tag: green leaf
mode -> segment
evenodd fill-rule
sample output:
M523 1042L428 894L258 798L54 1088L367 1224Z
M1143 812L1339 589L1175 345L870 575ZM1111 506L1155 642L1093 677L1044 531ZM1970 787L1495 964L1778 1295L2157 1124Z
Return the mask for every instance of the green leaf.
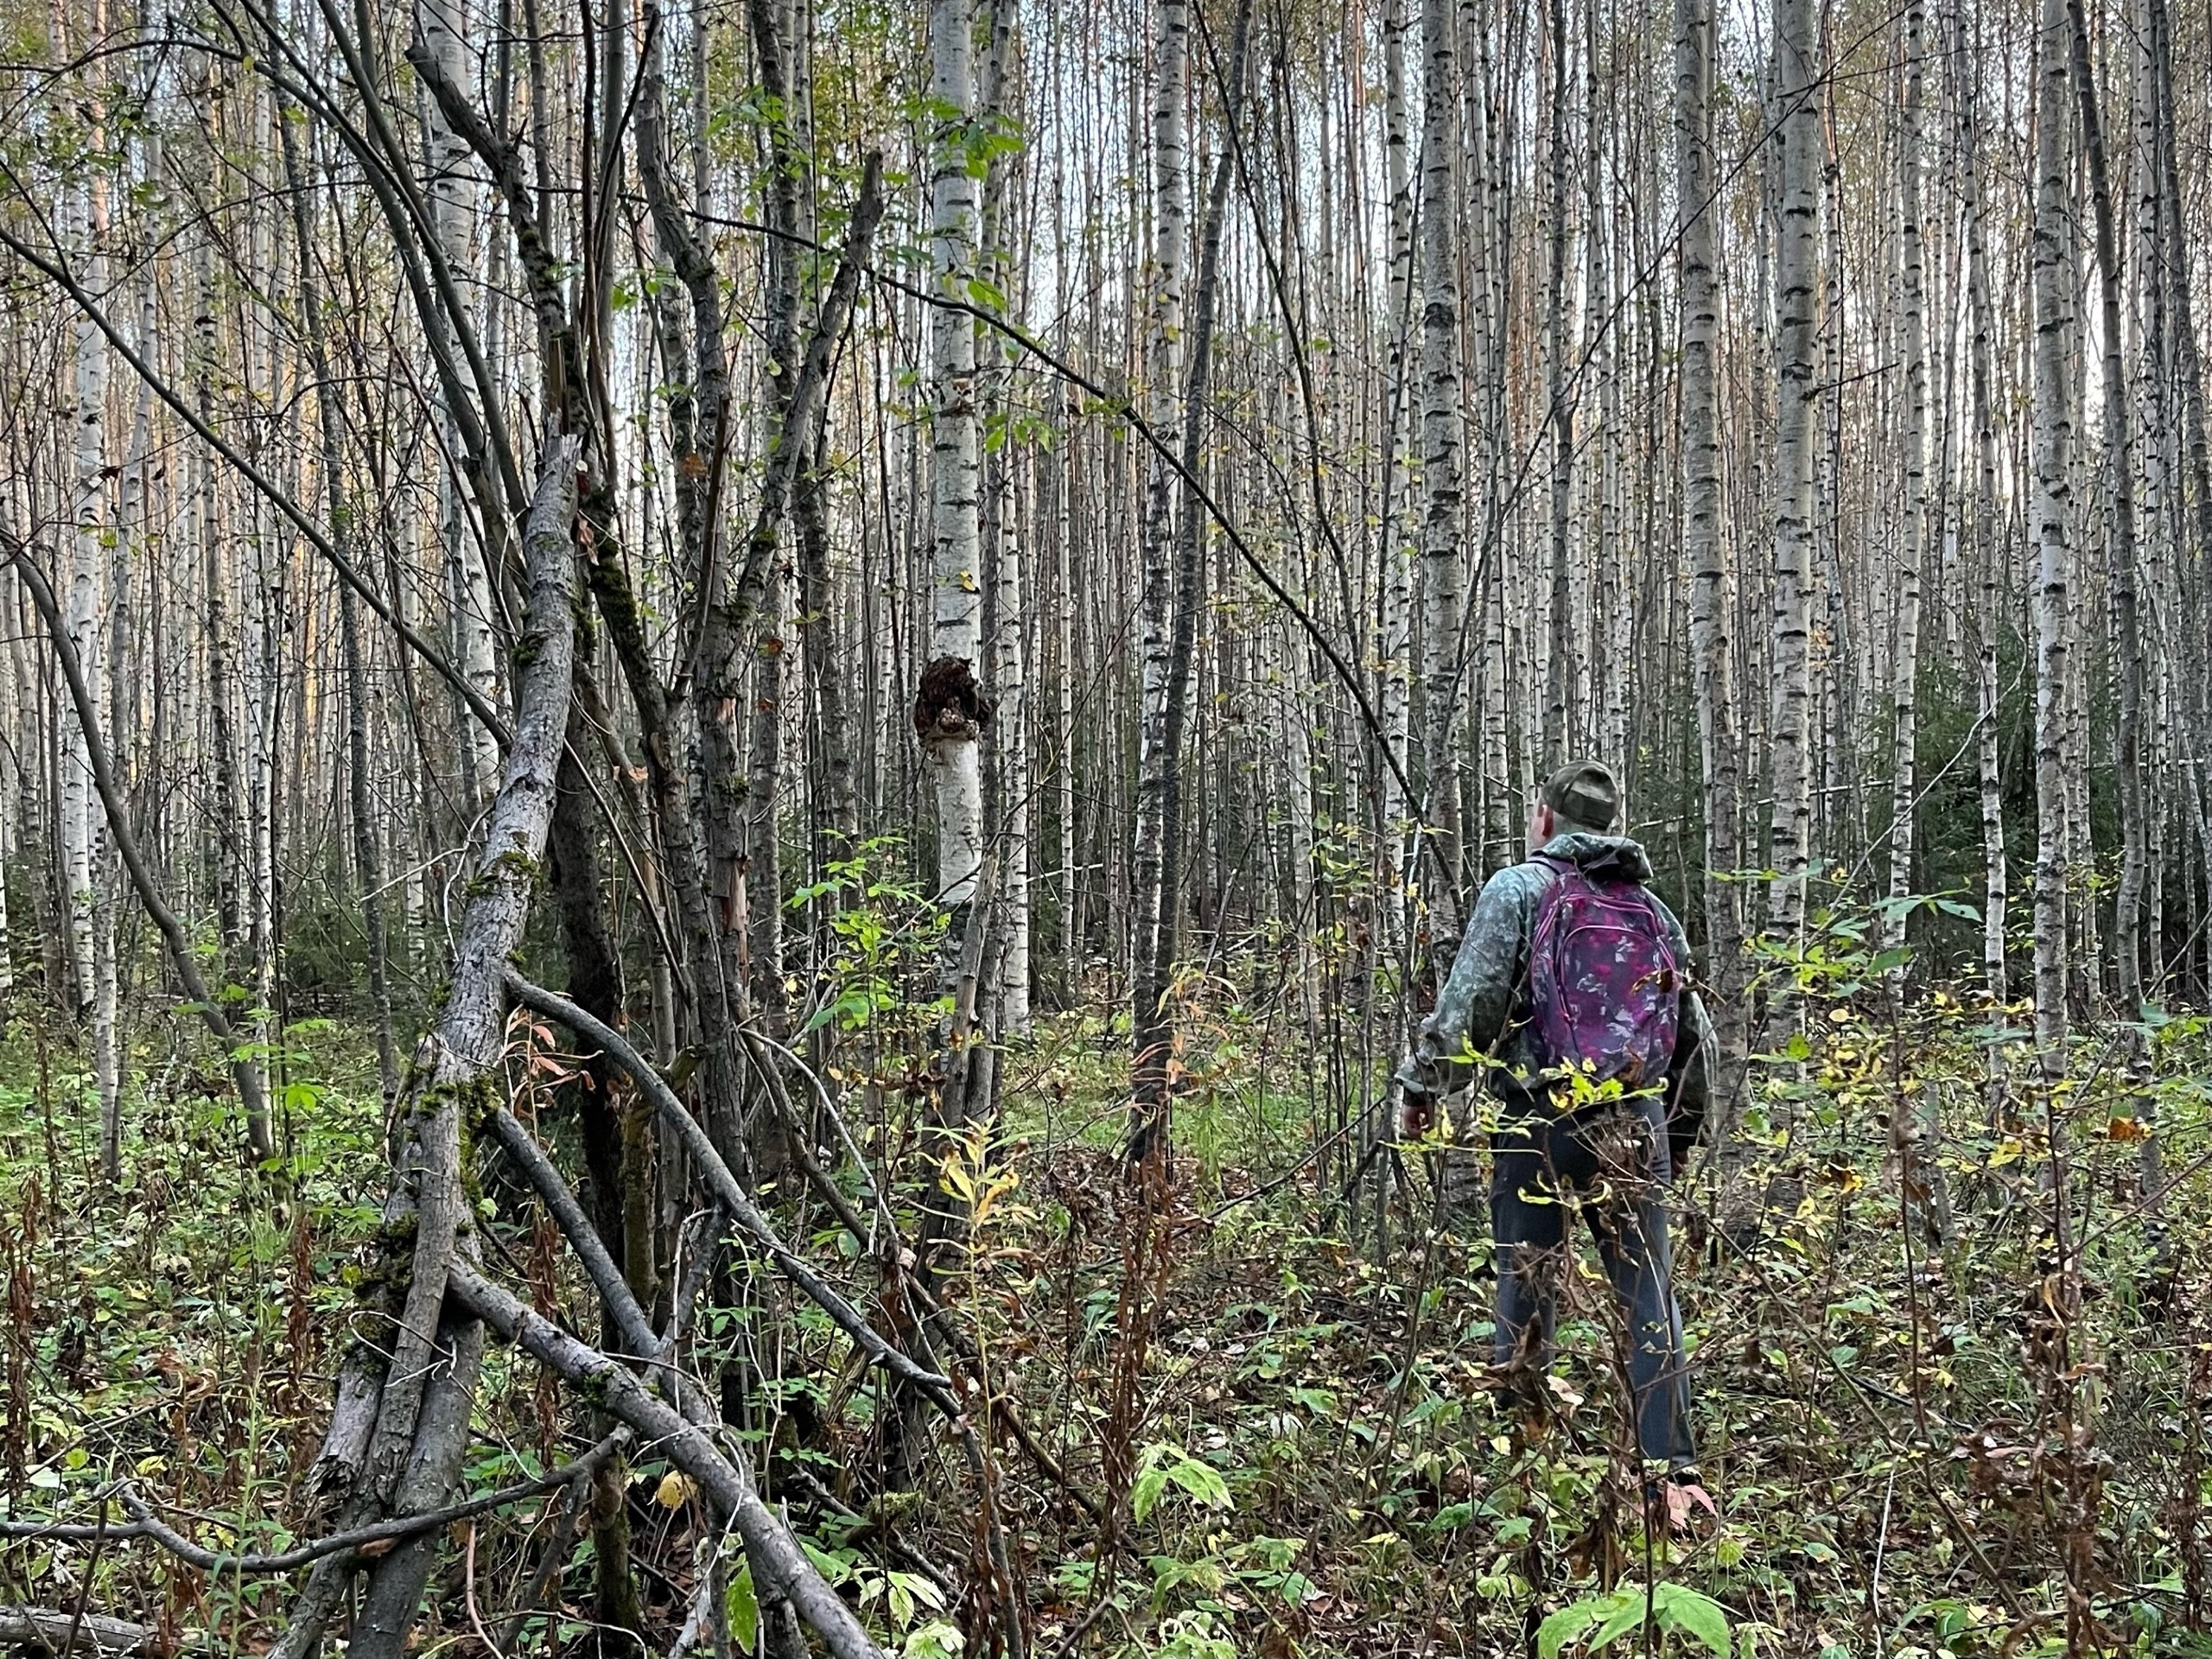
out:
M1720 1659L1728 1659L1732 1644L1726 1610L1712 1599L1685 1586L1670 1583L1657 1586L1654 1600L1662 1624L1669 1629L1682 1630L1696 1639Z
M1167 1470L1169 1478L1204 1504L1216 1508L1229 1508L1232 1504L1230 1491L1221 1475L1209 1465L1194 1459L1184 1458Z
M748 1560L732 1576L728 1592L728 1611L732 1637L740 1649L749 1655L754 1650L759 1635L759 1607L751 1574L750 1564Z
M1167 1477L1164 1468L1156 1465L1145 1469L1138 1477L1132 1490L1132 1513L1135 1520L1143 1522L1165 1489Z
M1589 1640L1589 1651L1595 1653L1622 1636L1643 1626L1649 1606L1641 1591L1622 1590L1615 1592L1611 1599L1620 1604L1612 1609Z
M1556 1659L1567 1643L1575 1639L1602 1617L1612 1598L1608 1596L1586 1598L1549 1615L1541 1623L1536 1634L1538 1659Z

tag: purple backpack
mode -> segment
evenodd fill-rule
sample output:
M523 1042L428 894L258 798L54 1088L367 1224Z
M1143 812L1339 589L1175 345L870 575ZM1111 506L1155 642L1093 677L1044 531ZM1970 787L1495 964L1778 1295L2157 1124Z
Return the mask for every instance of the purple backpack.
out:
M1639 881L1624 878L1594 878L1570 861L1538 855L1557 874L1539 899L1529 950L1529 1020L1546 1071L1572 1066L1601 1081L1615 1079L1630 1091L1662 1083L1674 1056L1679 1021L1680 974L1662 913Z

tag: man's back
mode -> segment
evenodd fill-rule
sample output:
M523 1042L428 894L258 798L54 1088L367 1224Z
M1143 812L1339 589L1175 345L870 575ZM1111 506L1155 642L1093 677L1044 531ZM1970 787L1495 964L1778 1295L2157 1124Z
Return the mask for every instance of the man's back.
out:
M1534 1105L1529 1084L1554 1062L1533 1018L1530 944L1547 892L1570 869L1598 883L1635 882L1656 915L1679 979L1676 1033L1666 1065L1670 1137L1685 1152L1706 1109L1703 1047L1710 1030L1701 1004L1690 986L1691 948L1678 918L1647 887L1652 871L1642 847L1630 837L1571 829L1549 838L1534 856L1494 874L1482 890L1444 987L1399 1076L1409 1096L1435 1097L1449 1091L1462 1055L1471 1052L1481 1061L1485 1084L1503 1102Z

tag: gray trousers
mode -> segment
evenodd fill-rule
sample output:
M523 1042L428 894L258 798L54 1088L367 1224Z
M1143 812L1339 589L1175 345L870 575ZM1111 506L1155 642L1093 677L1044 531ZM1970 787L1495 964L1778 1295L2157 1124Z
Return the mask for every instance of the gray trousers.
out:
M1540 1372L1552 1362L1558 1281L1567 1262L1567 1196L1579 1197L1628 1330L1628 1363L1639 1450L1645 1463L1680 1471L1694 1463L1688 1376L1680 1312L1673 1290L1668 1213L1662 1192L1670 1171L1662 1105L1654 1098L1561 1118L1541 1108L1508 1105L1492 1144L1491 1223L1497 1258L1495 1357L1503 1368Z

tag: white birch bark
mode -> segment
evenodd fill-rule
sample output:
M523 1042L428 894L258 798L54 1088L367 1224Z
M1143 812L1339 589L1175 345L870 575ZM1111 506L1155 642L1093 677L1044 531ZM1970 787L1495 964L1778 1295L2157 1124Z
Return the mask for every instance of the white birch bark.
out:
M2036 1033L2039 1059L2047 1082L2064 1076L2069 1025L2066 991L2069 817L2065 764L2072 565L2069 528L2073 363L2078 347L2066 273L2074 208L2067 131L2072 107L2069 93L2069 29L2064 0L2042 0L2037 67L2037 89L2034 159L2035 211L2031 257L2032 346L2032 488L2030 528L2037 553L2035 582L2037 862L2035 888Z
M1819 392L1815 378L1814 330L1821 140L1815 65L1817 36L1811 0L1776 0L1774 10L1777 118L1781 153L1781 224L1775 270L1777 410L1776 472L1773 493L1772 709L1770 734L1773 799L1770 862L1775 871L1768 925L1770 934L1787 942L1797 933L1804 914L1811 826L1811 623L1813 594L1814 420Z
M990 683L996 698L995 753L1000 766L1000 842L1003 852L997 893L1003 919L998 992L1001 1027L1007 1037L1027 1037L1033 1027L1031 1003L1030 804L1031 779L1027 700L1028 594L1021 535L1023 524L1014 475L1016 466L1027 465L1027 448L1001 467L992 577L993 628Z
M930 512L931 607L929 652L932 673L956 663L970 683L982 658L982 594L980 567L980 489L975 324L963 312L936 307L930 313ZM931 251L938 291L963 302L975 272L978 225L977 181L969 170L967 142L975 96L974 0L932 0L930 18L931 97L938 110L931 180ZM935 702L936 715L925 732L938 809L938 899L958 914L974 893L983 850L983 797L978 710L949 699ZM959 941L954 938L948 961L957 960Z
M1907 0L1904 20L1904 83L1901 114L1899 181L1904 385L1904 423L1900 442L1904 481L1903 519L1896 577L1896 607L1891 665L1891 807L1889 836L1889 907L1885 912L1879 938L1885 950L1903 946L1907 918L1903 901L1911 891L1914 849L1917 719L1916 686L1921 626L1923 569L1928 536L1927 472L1928 372L1924 236L1922 221L1924 8L1920 0Z
M64 606L65 622L98 703L102 702L99 632L105 512L105 342L91 322L80 321L75 329L71 556ZM59 823L62 880L75 1007L80 1018L90 1016L93 1007L94 811L83 734L62 721L60 731ZM89 281L99 282L102 262L95 250L92 186L80 181L67 187L65 197L66 238L80 252Z
M1153 244L1139 284L1147 302L1143 406L1158 439L1171 442L1179 426L1185 268L1188 238L1187 102L1189 70L1188 10L1185 0L1158 0L1153 125ZM1175 474L1161 455L1147 455L1147 494L1140 568L1141 653L1138 788L1131 872L1131 983L1141 983L1156 957L1161 906L1146 897L1161 880L1166 772L1173 758L1165 754L1173 618Z
M1465 581L1460 467L1459 288L1455 186L1459 99L1455 0L1423 0L1424 105L1421 195L1421 424L1422 499L1420 581L1421 642L1423 832L1431 849L1421 883L1436 937L1455 941L1459 931L1459 810L1456 738L1460 709L1461 632Z
M1414 450L1409 436L1413 430L1413 190L1408 164L1408 116L1404 42L1409 26L1403 0L1387 0L1383 28L1386 189L1388 194L1388 315L1383 322L1389 355L1383 415L1389 446L1380 546L1382 557L1380 637L1382 741L1389 753L1381 768L1382 828L1390 851L1387 865L1389 879L1400 887L1414 874L1402 867L1402 851L1414 804L1405 800L1397 773L1412 776L1412 687L1414 616L1414 550L1418 535L1409 511ZM1402 922L1402 893L1386 909Z
M117 981L105 822L94 792L86 736L79 722L60 721L60 824L67 920L79 1012L91 1025L100 1127L102 1173L111 1184L120 1179L120 1083L117 1035ZM74 417L71 486L71 555L64 621L96 711L105 703L105 578L117 527L111 518L107 468L108 345L99 328L80 315L73 328ZM67 236L93 292L105 286L105 181L95 177L67 187Z
M1970 397L1974 448L1974 535L1979 569L1976 613L1977 776L1982 831L1985 893L1983 912L1982 965L1986 990L1993 1004L2007 998L2006 926L2009 887L2000 766L1999 643L2005 574L2010 562L1999 515L1999 434L1993 383L1993 337L1994 333L1986 227L1983 221L1977 102L1980 72L1968 51L1963 19L1953 16L1959 73L1974 78L1961 100L1959 143L1961 202L1967 240ZM1993 1089L2002 1066L1999 1050L1993 1044L1990 1052Z
M1743 1050L1744 1026L1737 996L1743 923L1735 872L1740 864L1740 755L1732 632L1736 617L1732 574L1720 527L1721 450L1718 415L1717 335L1719 331L1711 99L1714 67L1715 22L1713 0L1675 0L1675 128L1682 317L1681 410L1682 535L1688 573L1693 676L1705 798L1702 818L1707 876L1704 895L1708 948L1705 970L1717 988L1714 1010L1722 1051L1720 1146L1727 1147L1726 1113L1732 1105L1734 1068Z

